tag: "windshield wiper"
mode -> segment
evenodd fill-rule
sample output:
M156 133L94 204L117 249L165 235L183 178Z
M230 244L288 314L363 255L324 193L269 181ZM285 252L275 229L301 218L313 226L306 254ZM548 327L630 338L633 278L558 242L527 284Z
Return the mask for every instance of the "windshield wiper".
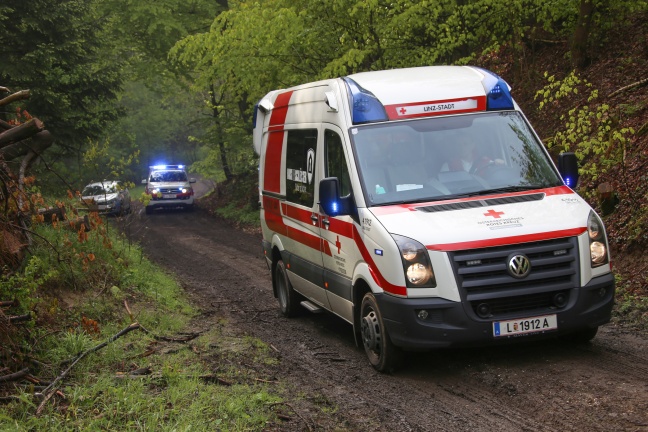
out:
M476 196L492 194L500 193L513 192L517 192L533 190L542 189L546 186L538 185L528 185L526 186L512 186L482 190L462 195L463 196Z

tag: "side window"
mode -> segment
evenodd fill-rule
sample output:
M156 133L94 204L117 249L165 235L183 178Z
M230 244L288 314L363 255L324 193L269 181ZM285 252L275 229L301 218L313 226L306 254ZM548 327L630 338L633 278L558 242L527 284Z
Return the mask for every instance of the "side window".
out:
M315 175L315 159L317 148L317 130L313 129L305 130L289 130L287 136L286 159L286 197L288 201L310 207L314 205Z
M338 177L340 188L340 193L342 197L347 196L351 193L351 183L348 169L344 154L344 152L341 138L338 134L329 130L325 130L325 137L326 161L326 177Z

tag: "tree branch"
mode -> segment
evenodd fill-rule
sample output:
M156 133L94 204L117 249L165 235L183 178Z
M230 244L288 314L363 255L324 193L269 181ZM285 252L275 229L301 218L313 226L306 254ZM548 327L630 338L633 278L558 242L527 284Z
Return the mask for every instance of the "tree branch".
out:
M67 376L74 366L87 355L102 349L122 336L132 331L140 328L139 323L133 323L116 334L104 342L79 354L68 368L64 371L49 385L45 389L42 393L45 397L38 407L35 414L39 417L46 404L56 392L56 387L57 383Z

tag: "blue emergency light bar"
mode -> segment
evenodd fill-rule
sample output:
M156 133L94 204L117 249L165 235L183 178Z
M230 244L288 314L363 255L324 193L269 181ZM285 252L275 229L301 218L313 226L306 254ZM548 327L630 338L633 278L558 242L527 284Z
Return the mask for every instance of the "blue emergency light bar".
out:
M358 85L355 81L348 77L343 77L350 94L350 103L352 107L352 124L360 124L374 122L387 121L388 117L385 109L382 103L369 91Z
M487 111L504 110L509 110L514 109L513 99L510 93L508 84L503 79L493 72L480 68L475 68L484 73L485 77L482 83L487 95Z
M173 169L183 169L186 167L183 165L156 165L148 167L153 170Z

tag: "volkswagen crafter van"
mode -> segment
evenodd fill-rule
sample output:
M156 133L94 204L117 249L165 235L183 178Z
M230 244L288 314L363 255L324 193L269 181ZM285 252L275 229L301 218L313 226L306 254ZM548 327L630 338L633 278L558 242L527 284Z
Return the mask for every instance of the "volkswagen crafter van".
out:
M499 343L566 335L582 340L592 340L599 326L609 321L615 292L606 235L601 219L574 190L579 175L574 153L560 154L556 166L510 93L510 87L499 76L477 67L437 66L361 73L270 92L256 106L254 124L254 148L260 156L259 184L264 253L271 272L273 292L284 315L293 316L302 306L315 313L326 309L349 323L375 369L388 372L398 365L404 351Z

